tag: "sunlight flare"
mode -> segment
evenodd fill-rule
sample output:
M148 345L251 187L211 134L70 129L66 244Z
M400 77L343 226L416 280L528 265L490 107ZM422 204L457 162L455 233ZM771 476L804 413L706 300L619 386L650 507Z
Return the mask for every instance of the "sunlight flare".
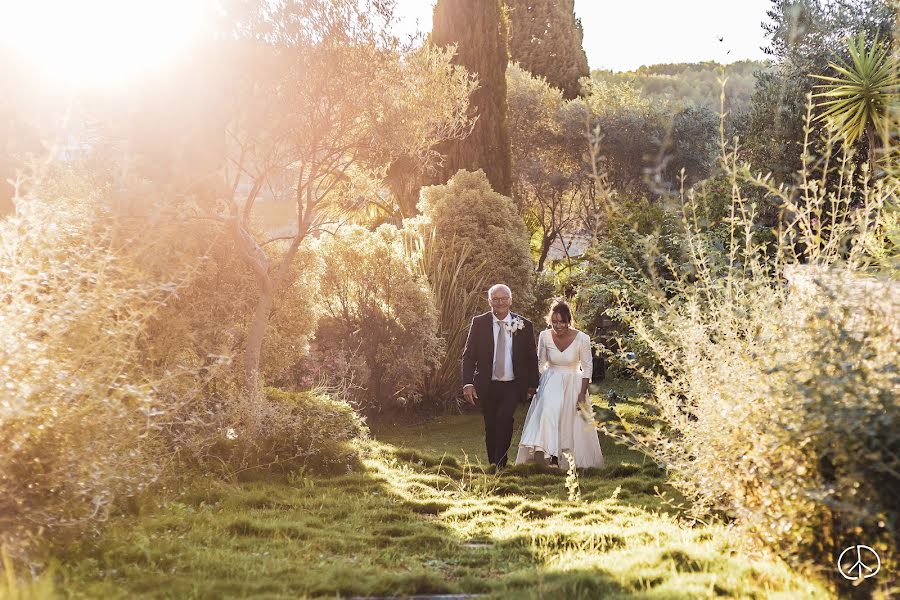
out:
M10 2L2 10L0 21L0 37L4 51L54 83L86 87L114 87L126 85L173 62L201 37L207 22L204 18L210 5L206 0L91 0L80 2L61 0L43 0L35 2Z

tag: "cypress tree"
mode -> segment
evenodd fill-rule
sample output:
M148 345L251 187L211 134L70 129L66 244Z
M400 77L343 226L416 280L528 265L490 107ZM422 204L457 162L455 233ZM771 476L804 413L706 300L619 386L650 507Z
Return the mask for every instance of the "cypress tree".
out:
M506 82L506 70L509 58L508 49L508 25L502 0L438 0L434 9L431 42L439 46L457 44L456 62L478 76L478 87L471 97L471 111L478 117L472 132L466 139L443 144L437 149L447 157L435 183L443 184L460 169L474 170L483 169L493 189L501 194L509 196L511 192L511 156L507 117Z
M509 10L510 32L510 58L532 74L543 77L553 86L561 89L567 99L573 99L580 94L579 78L586 77L590 74L587 58L582 46L583 32L581 22L574 15L574 0L506 0Z

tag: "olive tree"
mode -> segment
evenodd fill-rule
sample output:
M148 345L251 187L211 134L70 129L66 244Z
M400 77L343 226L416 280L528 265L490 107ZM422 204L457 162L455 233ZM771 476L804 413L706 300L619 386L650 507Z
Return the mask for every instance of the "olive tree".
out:
M234 109L227 132L230 189L219 215L225 221L241 255L252 270L258 298L244 344L244 383L250 395L258 395L261 350L276 297L287 286L291 265L303 241L348 207L370 201L382 201L384 186L378 185L393 159L407 155L427 165L440 157L433 149L439 141L461 137L470 130L466 107L475 82L463 69L450 63L453 50L406 46L392 33L394 2L355 0L280 0L238 5L242 12L232 35L239 64ZM261 195L288 197L292 212L292 227L284 232L265 235L254 230L252 217Z

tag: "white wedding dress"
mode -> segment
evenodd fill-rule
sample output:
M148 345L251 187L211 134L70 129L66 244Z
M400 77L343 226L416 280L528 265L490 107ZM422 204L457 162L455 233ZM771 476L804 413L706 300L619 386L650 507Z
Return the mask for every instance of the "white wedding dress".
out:
M569 469L565 453L573 454L576 468L600 468L605 465L597 433L592 421L585 419L577 409L577 401L583 378L590 378L592 371L592 356L589 336L579 330L572 342L562 353L554 344L550 330L542 330L538 340L538 362L541 375L539 388L528 410L515 464L535 462L541 458L534 454L542 452L546 463L551 455L557 457L561 469Z

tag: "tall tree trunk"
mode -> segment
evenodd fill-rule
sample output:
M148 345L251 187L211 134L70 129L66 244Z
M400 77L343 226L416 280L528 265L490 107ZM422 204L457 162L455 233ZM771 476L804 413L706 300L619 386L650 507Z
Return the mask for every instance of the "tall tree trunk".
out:
M506 72L509 60L508 43L508 24L503 0L439 0L434 7L431 43L442 48L455 43L457 51L453 61L478 77L478 86L470 98L470 116L479 115L470 134L466 139L448 141L437 145L437 151L446 157L431 183L444 184L461 169L472 171L483 169L493 190L509 197L512 184L512 172L508 116Z
M289 271L294 258L309 229L308 221L301 221L300 229L293 239L291 245L281 259L274 273L270 273L268 259L262 249L235 219L231 228L232 234L246 262L255 273L259 290L259 294L250 327L244 345L244 390L251 401L258 399L262 384L260 373L261 348L264 341L268 322L273 309L275 298Z
M264 340L268 322L274 303L274 290L271 282L267 285L262 286L254 313L253 320L246 339L244 357L244 375L246 392L255 398L261 389L260 372L260 366L261 348Z
M544 268L544 264L546 260L555 235L550 235L549 237L546 235L542 235L542 241L541 252L537 267L537 272L542 272Z
M305 237L308 229L304 228L293 240L291 245L282 258L276 272L270 276L267 272L259 273L260 287L259 295L251 326L246 339L244 356L245 360L245 389L252 397L257 398L263 383L260 377L260 365L261 349L274 304L275 297L285 280L291 265L300 245Z

